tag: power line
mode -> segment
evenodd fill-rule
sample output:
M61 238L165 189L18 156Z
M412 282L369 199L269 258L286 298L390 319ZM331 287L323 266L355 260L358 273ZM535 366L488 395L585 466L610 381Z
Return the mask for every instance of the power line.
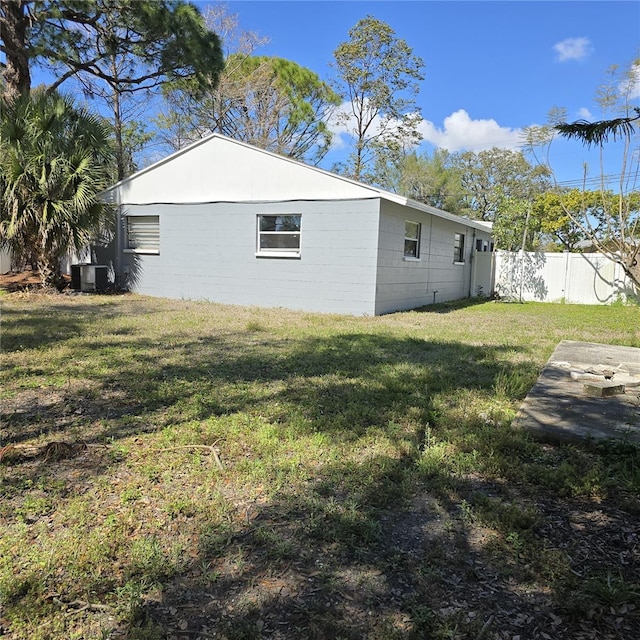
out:
M608 183L613 181L618 182L621 180L627 180L632 179L636 176L635 172L630 172L625 174L620 173L608 174L599 176L595 176L569 180L558 181L554 184L561 186L578 186L592 184Z

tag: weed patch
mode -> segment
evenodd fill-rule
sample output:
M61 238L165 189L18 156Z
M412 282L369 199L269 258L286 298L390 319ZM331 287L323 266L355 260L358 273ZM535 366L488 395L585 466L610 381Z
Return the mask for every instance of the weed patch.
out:
M3 336L1 360L0 539L0 632L12 639L123 638L151 639L171 637L400 639L415 638L612 638L640 636L637 535L640 525L640 452L627 442L545 445L510 427L518 407L560 339L637 345L637 308L558 305L451 304L440 310L405 312L377 318L351 318L124 296L11 296L3 296Z

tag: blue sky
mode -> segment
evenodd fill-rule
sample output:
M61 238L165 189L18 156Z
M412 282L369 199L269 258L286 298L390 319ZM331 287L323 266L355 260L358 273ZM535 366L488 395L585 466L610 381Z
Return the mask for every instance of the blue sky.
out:
M226 6L227 13L236 16L241 30L255 32L269 40L254 53L283 57L310 69L327 81L336 75L330 66L336 46L348 39L348 31L368 14L388 24L426 63L417 101L423 118L421 129L424 139L419 151L429 153L437 146L452 151L479 151L496 146L517 150L523 127L545 124L549 110L555 106L565 108L569 122L584 118L592 121L612 116L601 113L593 98L598 87L605 81L607 71L613 64L628 69L640 56L640 0L571 1L465 0L287 0L230 0L222 3L192 0L205 15L209 4ZM567 184L581 180L585 161L590 179L596 179L601 173L598 155L579 144L558 138L551 147L550 163L558 181ZM345 157L349 147L348 137L337 135L335 147L320 165L327 170ZM610 143L606 148L604 174L620 175L621 146ZM636 66L638 79L632 104L640 105L640 65ZM143 165L159 159L152 148L140 159ZM47 81L47 76L34 69L34 82ZM73 82L61 87L73 92Z
M425 75L418 98L424 120L422 130L425 140L421 149L428 152L437 146L453 150L480 150L494 146L516 148L522 127L545 123L549 109L555 106L565 107L569 120L602 118L593 97L611 65L628 66L640 56L640 1L492 1L412 1L234 0L225 2L228 12L237 15L240 28L270 38L255 54L281 56L309 68L327 81L334 74L329 65L336 47L348 38L348 30L369 14L386 23L425 61ZM559 180L580 179L584 160L594 160L581 145L560 141L554 144L551 160ZM322 165L329 169L337 151ZM208 2L196 2L204 12ZM617 170L613 164L606 172ZM592 173L600 169L592 164Z

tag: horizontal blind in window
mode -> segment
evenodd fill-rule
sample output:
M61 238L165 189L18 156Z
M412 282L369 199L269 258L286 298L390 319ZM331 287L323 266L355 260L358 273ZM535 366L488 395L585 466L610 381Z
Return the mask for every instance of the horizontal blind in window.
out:
M159 216L131 216L127 218L127 237L128 241L127 245L129 249L153 251L159 251L160 236L159 229Z

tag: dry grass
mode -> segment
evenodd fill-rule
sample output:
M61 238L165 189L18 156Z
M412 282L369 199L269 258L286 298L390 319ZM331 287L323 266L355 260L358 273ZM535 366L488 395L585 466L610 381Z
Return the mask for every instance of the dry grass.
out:
M2 630L8 638L439 638L615 638L640 636L638 562L640 458L637 448L625 445L554 446L537 443L509 428L517 406L560 339L640 346L638 307L585 307L566 305L458 304L376 318L355 318L149 299L134 296L40 295L29 293L2 297L2 400L0 592Z

